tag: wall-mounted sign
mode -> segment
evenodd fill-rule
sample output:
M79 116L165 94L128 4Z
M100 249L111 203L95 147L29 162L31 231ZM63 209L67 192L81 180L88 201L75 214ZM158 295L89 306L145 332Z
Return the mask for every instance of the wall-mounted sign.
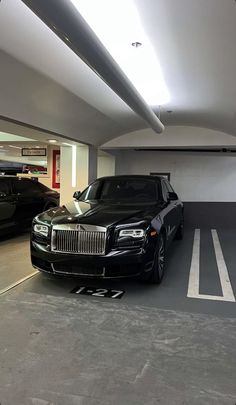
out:
M46 156L46 148L22 148L21 152L22 156Z

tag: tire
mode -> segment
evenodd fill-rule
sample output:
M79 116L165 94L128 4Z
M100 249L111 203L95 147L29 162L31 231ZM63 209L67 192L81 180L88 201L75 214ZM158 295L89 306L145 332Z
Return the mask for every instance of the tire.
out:
M182 240L184 236L184 220L182 219L180 224L177 230L175 237L176 240Z
M148 281L151 283L156 284L160 284L163 278L165 269L165 260L166 254L165 243L165 239L164 234L161 233L159 236L156 249L155 254L153 265Z

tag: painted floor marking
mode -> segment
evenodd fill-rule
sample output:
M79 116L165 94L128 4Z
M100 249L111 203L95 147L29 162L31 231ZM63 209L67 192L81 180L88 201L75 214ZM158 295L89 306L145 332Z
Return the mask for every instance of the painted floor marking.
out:
M188 291L187 296L190 297L195 298L199 296L199 287L200 267L200 229L195 229L193 247L192 258L189 277Z
M40 272L37 271L35 271L31 273L27 276L11 284L5 288L1 290L0 291L0 295L1 295L14 288L22 283L27 280L33 277Z
M192 298L231 302L235 302L235 298L230 281L228 272L221 247L217 232L216 230L211 230L212 236L216 259L223 296L207 295L199 293L200 273L200 229L195 229L193 245L192 259L191 264L189 277L188 290L187 297Z
M228 272L221 247L218 235L216 229L211 230L214 247L217 265L221 284L223 295L223 296L227 302L228 301L235 302L235 298L234 295L230 281Z

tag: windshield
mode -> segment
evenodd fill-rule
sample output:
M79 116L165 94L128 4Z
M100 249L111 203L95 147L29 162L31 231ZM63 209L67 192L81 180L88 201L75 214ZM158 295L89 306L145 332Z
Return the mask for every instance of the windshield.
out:
M138 202L157 201L158 199L157 185L155 181L151 179L131 179L115 178L113 179L106 179L97 181L87 188L81 195L79 199L83 201L90 200L98 200L116 202Z

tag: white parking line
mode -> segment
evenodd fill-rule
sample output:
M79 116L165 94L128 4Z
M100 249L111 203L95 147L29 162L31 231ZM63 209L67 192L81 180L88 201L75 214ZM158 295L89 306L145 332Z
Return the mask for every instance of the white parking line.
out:
M223 295L223 296L227 302L228 301L234 302L235 300L234 294L232 288L230 281L228 272L224 258L219 239L218 235L216 230L212 229L214 230L211 230L213 241L216 259L221 284Z
M191 265L189 277L188 292L187 296L190 297L194 298L198 297L199 293L199 287L200 267L200 229L195 229L192 257Z
M200 230L196 228L194 236L193 248L191 265L189 277L188 290L187 297L192 298L231 302L235 302L235 298L229 278L228 270L227 269L220 243L216 230L211 230L213 241L217 264L222 290L223 295L221 296L209 295L199 294L200 270Z
M0 291L0 295L1 295L14 288L25 281L31 278L40 272L36 271L35 271L31 273L27 276L11 284L5 288L1 290Z

